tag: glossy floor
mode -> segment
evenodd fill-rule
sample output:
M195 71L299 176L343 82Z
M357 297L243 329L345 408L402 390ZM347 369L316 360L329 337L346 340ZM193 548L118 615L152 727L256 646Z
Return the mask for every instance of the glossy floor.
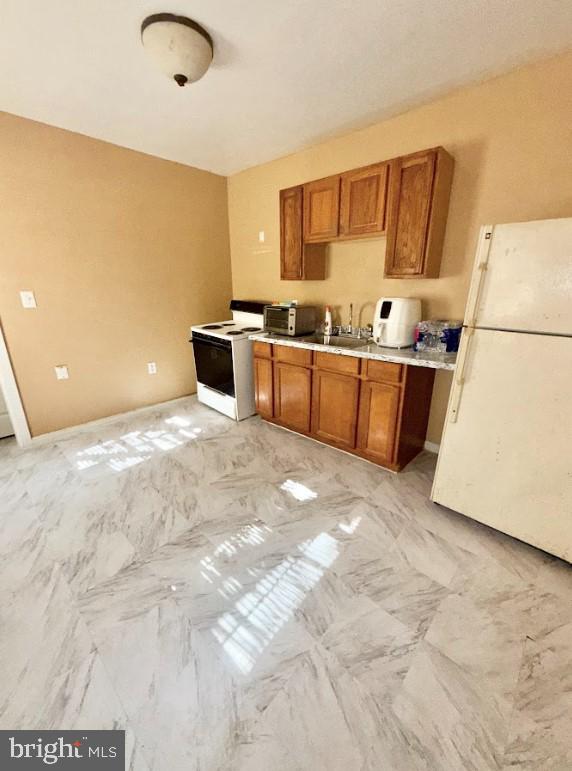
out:
M0 728L126 728L129 768L138 770L325 771L540 769L572 768L572 568L542 553L428 502L434 457L426 453L399 476L253 418L237 425L189 398L95 428L85 428L57 441L22 452L10 441L0 442L0 609Z

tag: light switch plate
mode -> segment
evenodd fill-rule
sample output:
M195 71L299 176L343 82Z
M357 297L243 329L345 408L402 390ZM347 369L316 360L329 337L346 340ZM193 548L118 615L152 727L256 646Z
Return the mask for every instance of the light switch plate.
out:
M156 374L157 372L157 366L155 362L148 362L147 366L148 372L148 374Z
M20 296L21 302L23 307L29 309L35 309L37 306L35 296L33 291L25 290L20 292Z
M63 365L58 365L54 367L57 380L62 380L69 379L69 374L67 366Z
M258 239L259 243L264 243L265 241L265 231L261 230L258 234Z

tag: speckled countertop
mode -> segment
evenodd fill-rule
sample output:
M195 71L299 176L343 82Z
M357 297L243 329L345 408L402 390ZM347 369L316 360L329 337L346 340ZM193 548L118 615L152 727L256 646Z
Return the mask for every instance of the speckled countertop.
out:
M379 347L373 343L352 347L338 347L334 345L326 345L315 342L311 342L302 337L298 338L258 333L249 336L250 340L292 347L321 351L354 357L379 360L437 369L454 370L457 354L451 353L416 352L411 349L394 349Z

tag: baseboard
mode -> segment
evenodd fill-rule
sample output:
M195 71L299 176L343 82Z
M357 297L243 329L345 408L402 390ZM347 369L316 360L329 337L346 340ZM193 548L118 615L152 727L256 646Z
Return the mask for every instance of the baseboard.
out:
M439 443L429 442L431 441L425 441L424 445L424 449L432 453L437 454L439 453L440 445Z
M31 438L30 444L35 445L56 441L67 437L73 434L79 429L101 426L112 423L121 418L153 410L167 406L187 399L196 394L191 394L164 402L156 403L120 413L118 413L88 422L68 427L36 436Z

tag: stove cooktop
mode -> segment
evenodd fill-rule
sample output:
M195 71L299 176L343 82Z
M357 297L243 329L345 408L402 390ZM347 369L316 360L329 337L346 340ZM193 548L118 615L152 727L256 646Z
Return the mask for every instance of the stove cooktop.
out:
M214 338L225 339L230 342L241 341L248 337L249 334L261 332L263 328L263 320L262 315L251 313L238 314L238 318L192 326L190 330L191 337L194 332L212 336ZM236 314L235 310L232 314Z

